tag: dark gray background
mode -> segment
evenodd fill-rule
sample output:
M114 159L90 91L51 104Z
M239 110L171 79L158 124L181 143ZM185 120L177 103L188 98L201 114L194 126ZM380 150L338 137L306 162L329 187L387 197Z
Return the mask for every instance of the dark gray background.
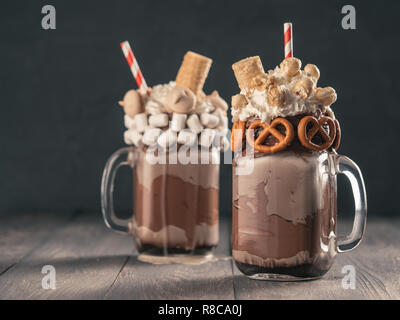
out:
M119 47L120 41L129 39L148 84L153 85L174 79L182 58L189 49L213 58L214 62L205 86L206 93L216 88L228 101L238 90L231 68L232 63L247 56L260 55L267 70L279 64L283 57L283 22L292 21L294 25L294 52L304 63L315 63L321 70L320 86L332 86L338 91L338 101L332 106L342 126L343 137L340 152L356 161L364 173L371 215L394 215L400 210L399 189L398 147L400 111L398 100L399 52L398 34L400 5L397 1L122 1L2 1L0 5L0 33L1 37L0 64L1 97L0 138L0 212L43 211L100 211L100 176L107 158L113 151L123 146L123 113L117 102L127 90L136 86ZM223 165L221 180L221 209L226 215L231 212L231 166ZM117 187L119 210L128 211L131 205L129 173L123 170ZM41 30L41 7L46 4L55 5L57 12L57 30ZM352 3L357 9L357 30L341 29L341 7ZM346 212L352 211L352 202L347 184L340 183L340 208Z

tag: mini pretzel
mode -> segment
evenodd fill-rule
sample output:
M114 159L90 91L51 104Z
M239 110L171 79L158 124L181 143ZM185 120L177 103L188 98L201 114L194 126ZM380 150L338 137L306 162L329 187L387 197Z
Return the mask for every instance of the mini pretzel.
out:
M231 144L231 148L233 152L239 151L242 146L243 138L245 130L245 122L243 121L238 120L238 121L234 123L232 127Z
M305 116L300 120L298 127L298 136L300 141L303 146L307 148L312 150L321 151L328 148L332 145L335 140L336 134L336 129L334 121L329 117L325 116L318 120L312 116ZM312 142L313 137L319 132L324 142L320 145ZM325 130L323 126L326 123L329 127L329 133ZM307 131L307 127L309 123L312 123L312 127Z
M339 147L341 142L341 131L339 122L335 119L334 121L336 130L336 136L332 146L333 149L338 150Z
M250 125L246 134L247 141L252 145L255 150L265 153L274 153L278 151L284 150L292 141L294 137L294 129L291 123L287 120L283 118L276 118L269 125L258 120L254 122ZM275 145L271 146L263 145L263 144L270 134L273 136L279 141ZM253 133L249 129L254 129L258 127L263 127L263 130L254 142ZM279 125L284 126L286 130L285 134L280 133L276 128Z

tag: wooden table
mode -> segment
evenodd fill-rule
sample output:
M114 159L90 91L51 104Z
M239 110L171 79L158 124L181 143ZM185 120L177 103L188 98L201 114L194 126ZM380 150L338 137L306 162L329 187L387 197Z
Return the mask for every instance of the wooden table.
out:
M157 265L145 263L138 260L129 237L115 233L105 227L99 214L30 214L0 215L0 299L400 299L400 219L392 220L372 219L368 222L366 238L359 248L350 253L338 255L336 262L331 270L320 280L304 282L271 282L251 280L240 274L230 259L230 220L221 221L221 236L220 245L216 252L222 259L200 265ZM44 265L53 265L56 270L56 289L43 290L41 282L44 276L41 272ZM342 289L342 269L343 265L354 265L356 272L356 289ZM348 229L350 224L345 222L341 229Z

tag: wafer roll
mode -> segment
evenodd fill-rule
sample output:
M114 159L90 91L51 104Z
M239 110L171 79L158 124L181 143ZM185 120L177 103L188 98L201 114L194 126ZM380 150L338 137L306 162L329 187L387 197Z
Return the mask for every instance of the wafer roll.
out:
M188 88L197 96L201 93L210 68L212 61L211 59L193 52L189 50L185 55L182 63L178 72L176 79L176 85L180 87Z
M263 66L259 56L253 56L255 57L250 57L239 61L232 65L233 70L240 89L250 89L255 88L256 84L253 79L257 77L265 74Z

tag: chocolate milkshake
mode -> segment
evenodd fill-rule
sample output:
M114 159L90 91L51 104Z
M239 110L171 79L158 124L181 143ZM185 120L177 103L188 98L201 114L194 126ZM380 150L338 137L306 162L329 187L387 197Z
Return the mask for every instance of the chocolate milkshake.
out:
M140 152L134 171L134 213L131 229L138 248L142 251L162 254L165 247L171 253L182 253L193 250L197 253L206 252L218 244L218 204L219 182L219 164L193 164L184 165L179 163L154 164L148 163L145 152ZM211 155L214 161L219 161L219 151L214 151ZM200 163L202 153L206 152L200 150L198 157Z
M135 90L128 91L120 105L124 108L126 130L124 134L125 143L134 146L128 160L133 169L134 187L133 185L134 213L129 225L129 232L132 236L139 251L155 255L181 253L206 253L218 244L218 221L219 165L220 151L229 148L229 142L226 138L227 128L227 104L216 91L209 95L205 94L202 89L211 64L211 59L189 51L185 56L175 81L155 86L146 92Z
M283 61L280 66L265 73L259 57L252 57L236 63L232 66L242 92L232 98L233 135L232 140L232 148L235 152L233 167L233 258L237 266L244 274L257 279L277 279L284 280L313 278L322 276L331 266L337 252L336 227L336 177L329 174L330 166L329 156L340 146L340 130L330 106L336 99L336 92L331 88L316 88L320 70L314 65L308 65L301 71L301 61L295 58L290 58ZM250 174L238 175L238 169L250 166L254 168Z

